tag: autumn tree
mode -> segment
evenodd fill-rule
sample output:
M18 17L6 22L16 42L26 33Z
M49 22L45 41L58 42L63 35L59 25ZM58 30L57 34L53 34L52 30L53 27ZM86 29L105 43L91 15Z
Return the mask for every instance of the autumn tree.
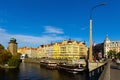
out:
M11 53L7 50L4 49L3 45L0 44L0 64L6 64L11 57L12 57Z

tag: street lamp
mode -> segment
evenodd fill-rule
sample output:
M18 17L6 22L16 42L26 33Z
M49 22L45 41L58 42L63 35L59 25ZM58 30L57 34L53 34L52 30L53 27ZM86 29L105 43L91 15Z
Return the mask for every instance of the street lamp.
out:
M93 61L92 56L92 13L94 9L100 6L102 6L106 4L104 3L97 5L91 8L90 13L90 40L89 53L89 62L92 62Z

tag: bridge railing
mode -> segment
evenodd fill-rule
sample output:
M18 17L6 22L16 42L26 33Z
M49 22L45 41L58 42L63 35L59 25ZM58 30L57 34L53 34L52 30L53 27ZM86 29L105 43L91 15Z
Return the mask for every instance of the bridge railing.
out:
M108 63L106 63L102 65L93 70L89 72L89 80L98 80L102 73L104 71L107 64ZM101 78L101 80L102 80L102 79Z
M104 70L100 76L98 80L110 80L110 61L109 59L106 63L105 69Z

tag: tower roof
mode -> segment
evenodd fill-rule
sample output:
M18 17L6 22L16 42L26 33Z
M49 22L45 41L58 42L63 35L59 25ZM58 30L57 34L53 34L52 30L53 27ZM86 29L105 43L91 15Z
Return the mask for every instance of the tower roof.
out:
M16 39L14 38L10 38L10 43L16 43Z
M108 37L108 35L106 35L106 37L104 41L110 41Z
M16 39L12 37L12 38L9 39L11 40L16 40Z

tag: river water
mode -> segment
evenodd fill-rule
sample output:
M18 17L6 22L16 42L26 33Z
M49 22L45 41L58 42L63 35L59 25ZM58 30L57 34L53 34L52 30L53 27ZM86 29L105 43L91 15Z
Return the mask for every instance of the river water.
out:
M21 63L19 69L0 69L0 80L85 80L85 73L76 74L72 74L58 71L59 70L50 70L40 67L40 66L39 64L27 63Z

